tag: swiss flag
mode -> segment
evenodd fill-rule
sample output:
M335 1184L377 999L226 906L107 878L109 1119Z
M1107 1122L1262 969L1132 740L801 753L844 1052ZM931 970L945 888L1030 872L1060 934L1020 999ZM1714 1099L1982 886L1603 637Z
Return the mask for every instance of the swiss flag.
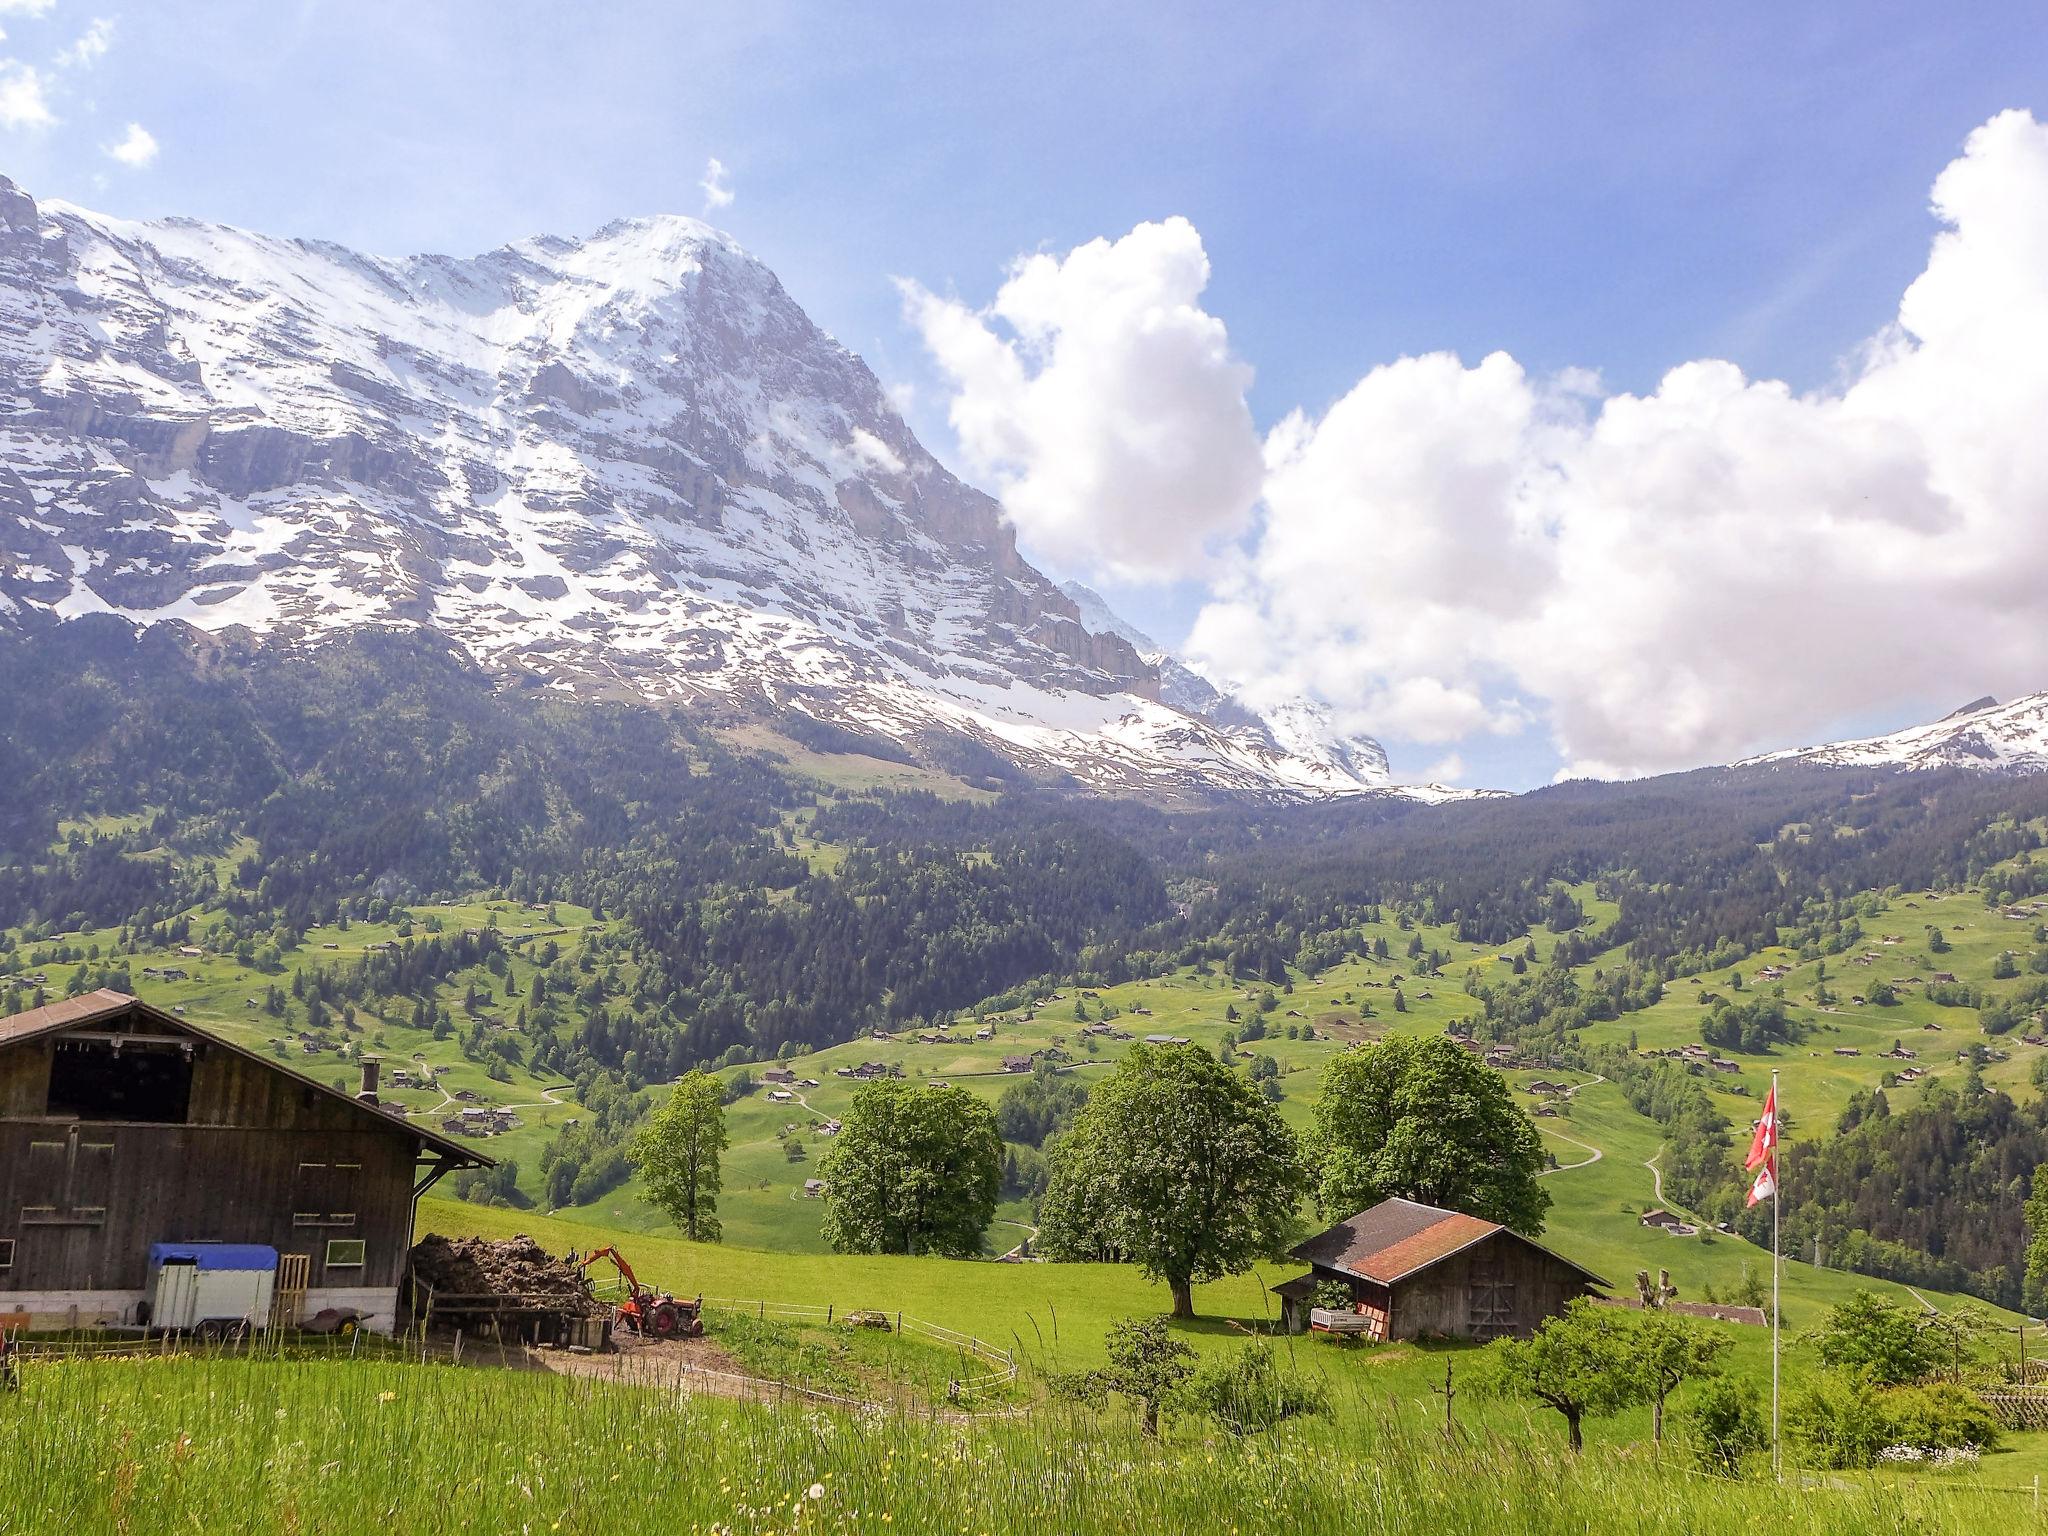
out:
M1776 1103L1776 1089L1774 1084L1767 1097L1761 1117L1757 1124L1751 1148L1746 1159L1745 1168L1753 1169L1771 1159L1778 1144L1778 1115Z
M1759 1168L1748 1197L1747 1205L1752 1206L1768 1199L1774 1199L1777 1193L1774 1159L1766 1158Z

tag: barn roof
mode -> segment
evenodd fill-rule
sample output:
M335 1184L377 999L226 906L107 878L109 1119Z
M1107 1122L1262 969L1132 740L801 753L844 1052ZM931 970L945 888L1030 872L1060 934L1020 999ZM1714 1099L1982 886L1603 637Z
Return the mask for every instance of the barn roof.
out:
M139 1014L155 1024L199 1038L233 1052L347 1105L385 1127L409 1134L437 1150L475 1166L496 1166L493 1160L443 1135L385 1113L351 1095L295 1071L223 1036L124 993L102 989L0 1019L0 1049L12 1046L44 1035Z
M1289 1251L1290 1255L1310 1264L1387 1285L1403 1280L1500 1233L1538 1249L1604 1287L1607 1281L1503 1226L1469 1215L1399 1198L1390 1198L1343 1221Z

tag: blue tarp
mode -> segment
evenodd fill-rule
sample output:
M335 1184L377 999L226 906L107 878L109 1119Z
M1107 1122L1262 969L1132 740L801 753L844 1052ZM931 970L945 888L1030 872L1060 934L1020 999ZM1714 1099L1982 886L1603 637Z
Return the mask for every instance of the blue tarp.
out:
M149 1264L152 1271L166 1262L194 1262L201 1271L251 1271L274 1272L279 1257L275 1249L264 1245L218 1242L154 1243L149 1250Z

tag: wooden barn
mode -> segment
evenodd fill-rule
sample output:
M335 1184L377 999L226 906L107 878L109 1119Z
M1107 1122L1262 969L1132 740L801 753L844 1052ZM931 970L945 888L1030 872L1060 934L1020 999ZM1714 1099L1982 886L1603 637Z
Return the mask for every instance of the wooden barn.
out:
M1396 1198L1364 1210L1291 1250L1291 1256L1311 1265L1310 1272L1277 1286L1286 1326L1297 1333L1311 1326L1360 1335L1378 1341L1433 1336L1481 1339L1527 1335L1576 1297L1592 1295L1608 1282L1507 1228L1466 1214ZM1318 1293L1334 1285L1349 1297L1349 1307L1328 1307Z
M0 1327L137 1325L162 1305L158 1282L164 1263L210 1263L223 1253L275 1253L273 1319L288 1326L335 1311L382 1331L393 1328L418 1197L446 1172L490 1161L377 1105L375 1062L364 1062L362 1091L354 1096L300 1076L273 1061L125 994L103 990L0 1020Z

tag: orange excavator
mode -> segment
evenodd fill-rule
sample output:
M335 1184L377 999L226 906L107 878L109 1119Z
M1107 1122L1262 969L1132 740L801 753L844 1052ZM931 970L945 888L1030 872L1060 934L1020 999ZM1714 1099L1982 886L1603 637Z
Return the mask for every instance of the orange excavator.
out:
M575 1262L588 1279L589 1267L601 1259L609 1259L617 1270L625 1288L625 1297L615 1308L615 1324L643 1337L659 1339L699 1337L704 1333L701 1298L684 1301L666 1292L659 1294L639 1281L628 1261L614 1247L606 1246L588 1253Z

